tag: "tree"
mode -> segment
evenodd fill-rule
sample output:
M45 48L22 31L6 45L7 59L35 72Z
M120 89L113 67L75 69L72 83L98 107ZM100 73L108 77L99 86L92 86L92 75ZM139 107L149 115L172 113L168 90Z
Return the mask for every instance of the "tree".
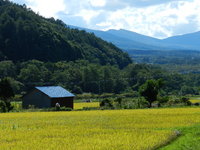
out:
M113 93L114 83L113 76L112 67L108 66L105 66L103 69L103 77L104 83L103 88L104 92L109 93Z
M14 77L16 73L16 68L12 61L0 61L0 78L9 77L7 76Z
M149 107L152 107L152 102L156 101L157 99L158 94L160 90L163 85L164 84L162 79L158 79L160 80L148 80L142 85L140 87L139 91L140 95L144 97L149 103Z
M112 108L113 106L112 101L109 99L105 99L101 101L100 106L101 107L105 107Z
M14 93L8 78L5 78L1 80L0 83L0 97L3 101L4 104L0 106L1 107L5 107L0 109L3 109L5 111L9 111L13 109L12 105L11 107L10 98L13 97L14 97Z

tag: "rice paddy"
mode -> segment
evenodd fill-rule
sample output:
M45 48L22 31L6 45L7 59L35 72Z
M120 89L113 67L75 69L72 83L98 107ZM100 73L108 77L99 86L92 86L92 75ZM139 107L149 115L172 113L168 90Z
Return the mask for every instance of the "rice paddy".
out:
M192 104L199 103L200 103L200 98L191 98L190 101Z
M96 107L95 108L99 107L99 102L82 102L78 103L74 103L74 109L80 109L94 107L92 108Z
M43 149L52 150L54 149L59 150L67 149L74 150L137 150L149 150L158 148L168 143L177 137L177 128L183 128L192 126L200 123L200 108L177 108L175 109L156 109L134 110L120 110L88 111L57 112L34 112L14 113L0 114L0 142L1 144L0 149L5 150L25 150L29 149L34 150L39 150Z

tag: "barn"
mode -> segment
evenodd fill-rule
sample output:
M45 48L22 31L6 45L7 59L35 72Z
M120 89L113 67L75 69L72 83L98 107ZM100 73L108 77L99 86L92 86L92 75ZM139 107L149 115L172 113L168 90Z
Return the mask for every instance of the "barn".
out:
M61 107L66 107L74 109L73 108L73 102L75 95L74 95L65 89L60 86L43 86L41 87L36 87L31 91L24 96L23 99L23 104L22 104L24 108L28 108L31 104L32 105L37 108L44 108L55 107L56 103L59 103Z

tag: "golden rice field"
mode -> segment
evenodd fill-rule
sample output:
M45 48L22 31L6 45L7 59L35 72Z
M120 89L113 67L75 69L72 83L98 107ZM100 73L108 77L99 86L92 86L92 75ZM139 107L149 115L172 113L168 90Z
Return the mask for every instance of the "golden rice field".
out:
M80 102L82 103L74 103L74 109L83 109L85 107L99 107L99 102L88 102L90 103L84 102Z
M190 101L192 104L196 103L200 103L200 100L191 99Z
M169 108L167 109L155 109L133 110L125 110L83 111L61 112L35 112L13 113L0 114L0 149L3 150L68 150L149 150L157 148L167 143L176 136L176 128L189 126L200 123L200 108Z
M198 98L194 98L190 99L190 102L194 104L195 103L200 103L200 99Z

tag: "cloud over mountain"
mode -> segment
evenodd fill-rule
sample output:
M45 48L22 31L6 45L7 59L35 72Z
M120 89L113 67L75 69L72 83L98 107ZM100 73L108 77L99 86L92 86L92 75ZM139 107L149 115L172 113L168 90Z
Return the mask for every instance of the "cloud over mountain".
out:
M133 0L135 1L129 0L80 0L25 0L12 0L15 2L21 3L25 3L29 7L31 7L34 11L38 12L42 15L48 17L52 16L56 18L62 19L65 23L73 25L80 26L93 29L103 30L114 29L118 29L122 28L150 36L160 38L169 37L169 36L193 32L200 30L200 15L199 11L200 5L200 0Z

